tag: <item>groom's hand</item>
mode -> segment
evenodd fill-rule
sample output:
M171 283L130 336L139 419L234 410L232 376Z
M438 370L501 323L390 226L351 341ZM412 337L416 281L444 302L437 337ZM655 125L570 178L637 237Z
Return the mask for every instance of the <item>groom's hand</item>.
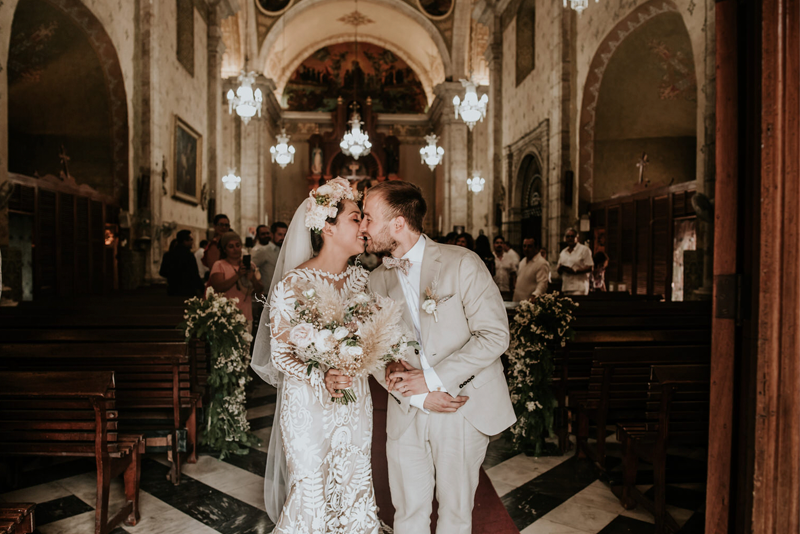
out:
M441 413L451 413L455 412L466 403L469 397L461 396L454 398L446 392L430 392L427 396L424 403L424 408L429 411Z
M401 360L404 371L392 372L389 377L390 379L399 382L395 389L400 392L406 397L419 394L430 393L422 370L416 369L407 362Z

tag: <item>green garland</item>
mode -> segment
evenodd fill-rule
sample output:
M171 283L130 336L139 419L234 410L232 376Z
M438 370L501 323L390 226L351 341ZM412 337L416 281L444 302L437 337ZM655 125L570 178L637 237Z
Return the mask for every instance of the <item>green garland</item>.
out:
M573 300L555 294L543 294L533 302L525 301L520 303L510 327L511 341L507 352L511 377L509 386L513 405L518 419L512 428L513 442L517 449L538 456L545 451L545 438L551 436L555 406L555 398L551 386L554 367L553 354L575 335L570 327L577 305Z
M250 426L246 417L245 398L245 388L251 379L248 373L252 336L247 330L247 321L236 305L238 299L228 299L224 295L215 293L209 286L204 299L196 297L186 301L185 321L181 326L188 341L193 337L204 341L210 354L211 362L208 384L211 388L211 401L206 410L206 422L200 443L220 452L220 460L230 454L248 454L250 446L259 444L258 438L250 432Z

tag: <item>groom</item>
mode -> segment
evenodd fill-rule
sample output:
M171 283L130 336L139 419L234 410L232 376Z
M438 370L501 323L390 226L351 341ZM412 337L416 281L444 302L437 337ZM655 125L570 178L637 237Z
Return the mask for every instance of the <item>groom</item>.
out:
M509 343L509 326L501 296L482 260L472 252L460 247L437 244L421 232L427 207L419 188L407 182L387 180L368 190L360 231L366 240L368 252L392 254L370 276L370 290L406 304L402 318L421 346L404 364L394 364L377 378L390 391L387 419L387 454L392 501L395 507L394 530L396 534L421 534L429 532L434 492L439 504L437 534L470 534L474 496L490 436L502 432L516 421L500 359Z

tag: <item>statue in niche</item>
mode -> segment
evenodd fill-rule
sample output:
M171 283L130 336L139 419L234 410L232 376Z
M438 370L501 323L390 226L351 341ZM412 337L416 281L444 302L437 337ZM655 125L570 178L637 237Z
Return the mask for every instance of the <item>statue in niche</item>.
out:
M312 150L311 157L311 174L318 175L322 174L323 168L323 150L318 146Z

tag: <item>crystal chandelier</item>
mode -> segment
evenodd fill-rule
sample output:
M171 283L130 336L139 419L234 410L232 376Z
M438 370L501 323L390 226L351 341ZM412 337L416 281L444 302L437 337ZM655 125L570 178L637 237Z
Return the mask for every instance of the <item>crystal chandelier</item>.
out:
M361 156L369 155L372 144L367 133L361 130L362 122L358 113L354 111L349 122L351 129L345 133L340 144L343 153L352 157L356 160Z
M474 193L480 193L484 188L485 183L485 179L481 177L479 171L473 171L473 177L467 179L468 189Z
M420 149L421 162L428 165L431 170L434 170L437 165L441 163L444 153L444 148L435 146L439 138L434 134L430 134L424 138L428 144L424 147Z
M589 1L587 0L564 0L563 3L564 8L569 7L575 11L580 14L588 7ZM599 0L595 0L596 3L599 3Z
M281 134L277 135L276 138L277 144L271 147L270 151L273 163L277 163L281 168L285 168L289 164L294 162L295 148L289 144L290 136L286 134L285 128L282 127Z
M238 78L240 84L235 94L231 88L227 93L227 98L229 105L229 113L232 114L234 109L246 125L257 112L259 117L261 116L262 102L263 98L261 90L256 88L254 92L252 87L255 82L256 73L253 71L247 73L243 70Z
M463 102L457 95L453 97L453 102L456 118L460 117L468 125L470 132L478 121L482 122L486 115L486 109L489 97L485 94L478 98L477 91L477 85L472 75L469 80L461 79L462 86L467 89Z
M229 169L229 173L222 177L222 181L225 188L232 192L236 190L240 186L241 182L241 178L235 174L235 169Z

